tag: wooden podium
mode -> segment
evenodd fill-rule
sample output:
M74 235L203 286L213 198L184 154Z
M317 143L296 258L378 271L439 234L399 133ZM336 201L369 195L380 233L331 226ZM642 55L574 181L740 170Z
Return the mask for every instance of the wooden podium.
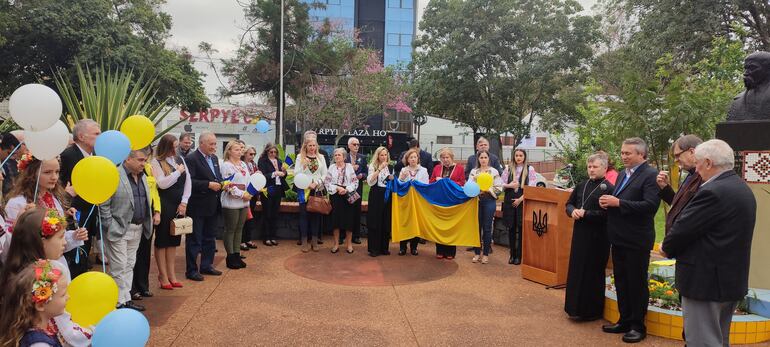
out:
M562 190L536 187L527 187L524 191L523 224L522 246L523 245L521 272L523 278L549 286L554 286L566 283L569 261L573 224L573 220L566 215L565 208L570 193Z

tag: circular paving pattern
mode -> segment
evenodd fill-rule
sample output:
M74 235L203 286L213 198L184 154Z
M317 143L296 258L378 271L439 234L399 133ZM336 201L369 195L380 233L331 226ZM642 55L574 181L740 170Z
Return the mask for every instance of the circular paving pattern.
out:
M430 282L447 277L455 273L459 265L454 261L435 259L433 252L425 252L417 256L410 255L398 256L397 251L388 256L369 257L364 249L357 248L355 253L348 255L342 247L338 253L332 254L328 248L323 248L318 252L300 253L286 259L284 263L285 268L296 275L321 282L353 286L380 286L403 285Z

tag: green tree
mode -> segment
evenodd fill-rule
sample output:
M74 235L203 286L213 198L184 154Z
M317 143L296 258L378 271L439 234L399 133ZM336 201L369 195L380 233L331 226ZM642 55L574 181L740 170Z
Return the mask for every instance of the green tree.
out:
M351 130L360 128L374 114L382 114L389 103L393 106L407 97L399 77L392 68L383 68L379 53L371 49L357 48L348 40L339 40L336 45L346 63L332 75L315 77L313 84L307 87L291 109L294 118L305 129L324 127L336 130L335 144Z
M0 98L6 97L23 84L41 82L53 87L53 74L60 69L73 80L77 80L76 61L94 66L102 64L113 69L120 67L139 72L157 79L158 96L184 108L192 110L208 107L209 102L204 92L201 73L194 69L191 55L186 50L172 51L163 47L171 25L171 17L159 9L166 0L70 0L66 1L46 0L30 0L26 1L0 1Z
M466 125L475 131L496 135L511 132L517 141L528 135L534 116L549 117L577 116L577 111L569 103L570 88L581 79L592 55L592 47L599 40L597 19L577 14L583 9L577 2L570 0L440 0L427 4L420 28L424 33L415 42L415 51L411 68L414 75L413 91L416 102L416 112L434 114Z
M327 21L316 30L309 21L308 14L309 5L299 0L284 0L284 87L285 95L280 95L280 40L281 0L252 0L244 9L248 27L241 36L240 48L234 58L224 60L223 73L229 80L228 86L221 89L220 93L225 96L246 94L253 95L262 95L270 97L276 106L276 121L278 121L280 100L287 95L295 99L301 95L307 86L312 85L314 76L325 76L337 71L344 62L334 50L332 37L334 33L332 26ZM280 134L276 133L276 143Z

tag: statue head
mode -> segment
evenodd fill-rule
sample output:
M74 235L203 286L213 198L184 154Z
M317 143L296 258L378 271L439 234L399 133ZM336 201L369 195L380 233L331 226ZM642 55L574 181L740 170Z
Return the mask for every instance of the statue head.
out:
M745 59L744 66L744 84L747 90L755 88L760 85L767 83L770 76L770 53L761 51L760 52L756 52L750 55Z

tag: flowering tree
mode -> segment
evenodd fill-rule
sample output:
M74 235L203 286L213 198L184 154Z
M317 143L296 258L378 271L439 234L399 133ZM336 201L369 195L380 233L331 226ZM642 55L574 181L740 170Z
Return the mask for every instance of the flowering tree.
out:
M337 41L337 48L346 63L335 74L315 77L312 83L296 101L296 105L292 109L294 118L304 129L319 128L319 127L336 129L335 145L348 131L362 127L370 116L383 113L386 108L396 108L411 111L406 104L407 96L399 75L391 69L383 67L378 52L374 50L354 47L351 42Z

